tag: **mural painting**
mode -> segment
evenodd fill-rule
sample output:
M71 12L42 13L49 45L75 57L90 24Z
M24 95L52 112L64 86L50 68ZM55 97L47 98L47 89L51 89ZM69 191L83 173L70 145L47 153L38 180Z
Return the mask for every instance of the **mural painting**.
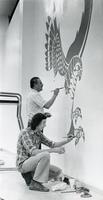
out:
M78 31L77 31L75 39L69 48L66 56L65 56L63 51L61 38L60 31L60 24L57 20L57 18L55 12L55 2L54 5L53 12L53 16L48 16L47 18L46 25L46 29L47 31L45 35L46 39L45 47L46 49L45 53L46 69L48 72L53 69L55 80L58 73L63 77L64 81L64 86L60 89L64 88L65 90L65 95L69 95L72 101L71 114L71 124L70 129L67 134L67 137L72 134L75 136L75 145L77 145L81 137L85 142L85 134L82 126L81 125L77 126L79 118L80 119L82 119L82 114L81 109L82 108L78 107L75 108L74 101L75 97L75 93L78 81L80 81L82 76L83 70L82 56L87 40L91 19L93 4L93 0L84 0L84 10L82 14L81 23Z

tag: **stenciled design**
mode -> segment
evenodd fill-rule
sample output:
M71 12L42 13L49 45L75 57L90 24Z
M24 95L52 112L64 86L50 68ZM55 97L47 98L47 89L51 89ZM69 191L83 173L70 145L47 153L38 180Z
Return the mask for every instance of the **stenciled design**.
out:
M45 35L46 37L46 42L45 46L46 50L45 54L46 66L46 70L49 71L53 68L55 78L58 72L63 78L64 76L64 84L65 92L66 96L68 94L72 100L71 119L71 126L69 131L67 135L67 137L71 134L75 135L76 139L75 140L75 145L77 145L81 137L82 137L85 142L85 135L82 126L77 126L78 122L78 119L82 117L81 111L82 110L78 107L74 109L74 100L77 83L81 80L81 78L83 70L82 62L81 58L84 50L87 39L88 34L90 25L92 10L93 4L93 0L84 0L84 11L82 14L81 25L80 23L79 31L77 31L75 39L69 48L69 49L65 58L65 56L63 52L61 39L60 32L60 24L57 23L57 21L56 17L52 17L52 19L49 15L47 18L46 27L47 31ZM55 6L54 8L54 15L55 13Z

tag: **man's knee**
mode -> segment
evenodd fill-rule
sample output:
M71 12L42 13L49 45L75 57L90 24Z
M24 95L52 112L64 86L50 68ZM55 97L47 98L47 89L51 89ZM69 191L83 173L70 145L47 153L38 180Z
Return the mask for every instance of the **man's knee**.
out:
M43 157L45 157L49 159L50 159L50 153L46 151L43 152Z
M50 153L46 151L44 152L42 152L42 158L46 160L50 160Z

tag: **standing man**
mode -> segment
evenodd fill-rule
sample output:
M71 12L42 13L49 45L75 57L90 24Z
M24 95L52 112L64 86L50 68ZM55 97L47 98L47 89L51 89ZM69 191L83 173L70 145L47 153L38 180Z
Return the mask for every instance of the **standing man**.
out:
M31 90L27 97L27 102L26 107L27 109L28 121L30 125L30 122L34 114L39 113L44 113L44 108L49 109L51 107L55 100L59 92L59 89L57 88L55 89L53 94L51 98L47 101L45 101L42 97L40 93L41 92L43 88L43 84L39 77L33 77L30 81L30 86Z

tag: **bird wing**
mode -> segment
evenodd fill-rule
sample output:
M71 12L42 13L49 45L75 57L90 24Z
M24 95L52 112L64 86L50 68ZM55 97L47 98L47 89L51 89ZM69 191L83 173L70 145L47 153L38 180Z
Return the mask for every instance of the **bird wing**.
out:
M51 18L49 15L46 23L46 25L47 33L45 34L46 38L46 42L45 46L46 50L45 54L46 58L45 56L46 64L46 70L48 71L52 69L54 70L54 75L56 76L58 71L61 75L64 75L65 73L65 68L67 64L66 61L62 48L60 33L60 28L57 24L57 22L56 18L52 19Z
M68 64L72 58L73 57L77 55L79 55L79 57L83 57L82 56L86 42L89 30L91 18L92 11L93 5L93 0L85 0L84 3L85 1L84 6L84 12L83 12L80 26L79 31L77 31L75 39L71 45L67 53L66 60Z

